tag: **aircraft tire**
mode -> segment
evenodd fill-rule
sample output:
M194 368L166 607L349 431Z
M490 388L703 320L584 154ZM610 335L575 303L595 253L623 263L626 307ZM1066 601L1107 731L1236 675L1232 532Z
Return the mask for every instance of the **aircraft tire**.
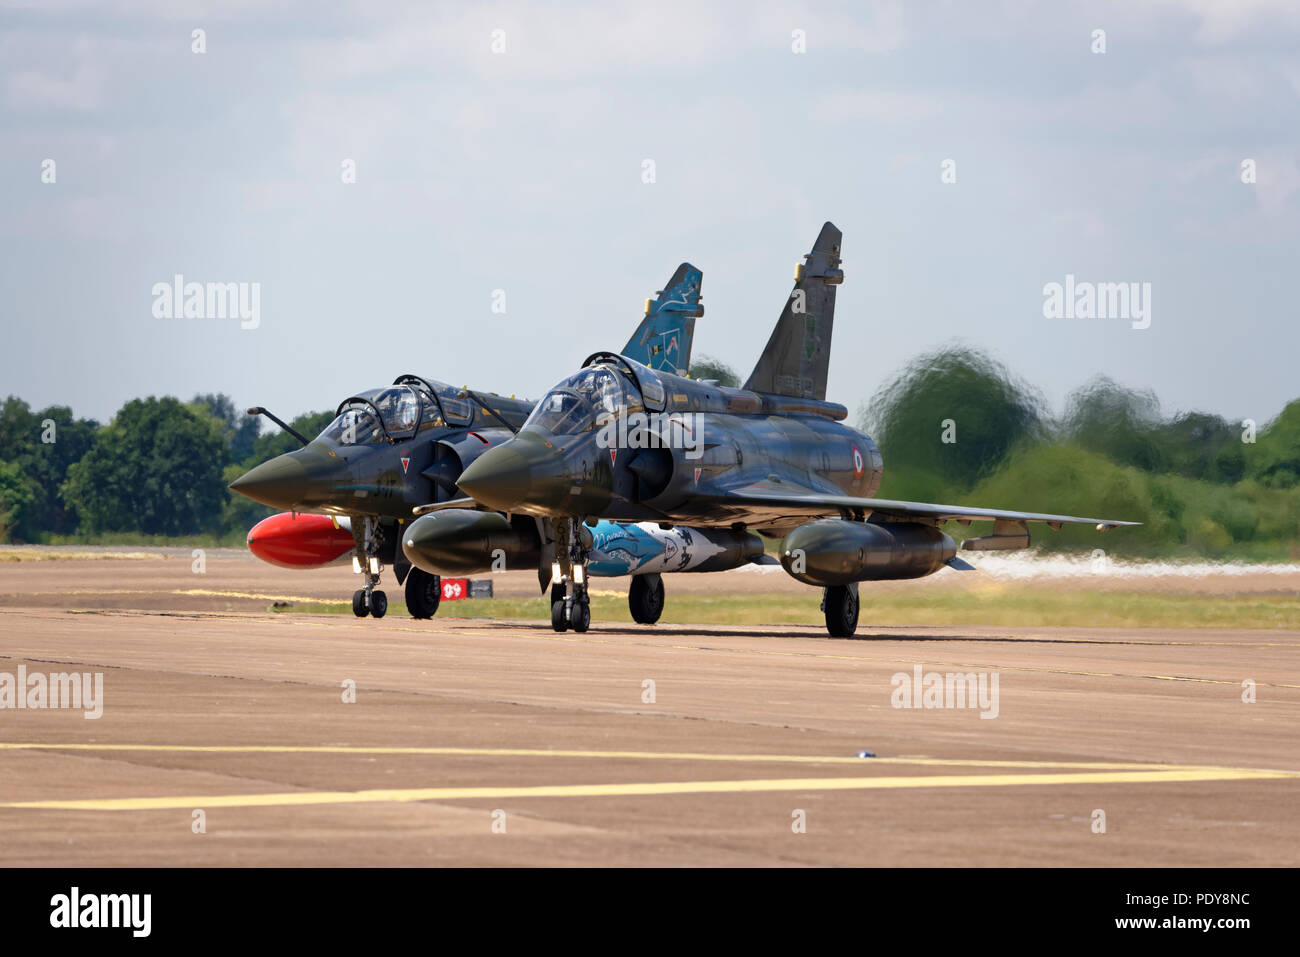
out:
M828 587L825 592L824 603L825 619L828 631L832 637L843 638L852 637L857 628L859 613L859 600L856 585L840 585Z
M388 603L386 593L381 590L373 590L371 594L371 603L370 614L376 619L384 617L388 607Z
M440 577L413 567L408 574L405 584L405 597L407 608L414 619L431 619L436 613L440 603L441 591Z
M567 623L565 617L564 600L552 601L551 610L551 618L553 630L557 632L564 632L567 628Z
M357 589L352 596L352 607L354 614L358 617L364 617L368 615L369 611L366 605L364 589Z
M663 611L665 600L665 591L661 576L656 574L634 576L631 580L628 599L630 611L635 622L642 624L653 624L658 621Z
M576 602L573 604L572 619L571 623L574 631L578 633L585 633L588 629L590 625L590 607L587 601Z

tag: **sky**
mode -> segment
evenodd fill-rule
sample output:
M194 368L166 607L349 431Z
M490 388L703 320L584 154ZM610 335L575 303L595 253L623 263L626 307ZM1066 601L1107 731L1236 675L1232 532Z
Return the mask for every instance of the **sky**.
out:
M220 392L289 417L412 373L471 388L538 397L596 350L621 348L651 297L684 259L703 269L704 306L694 349L748 373L789 295L793 269L827 219L843 229L844 285L839 288L828 397L855 410L918 354L958 341L986 352L1036 387L1058 412L1070 392L1099 374L1158 394L1166 414L1194 409L1265 422L1300 395L1300 268L1300 4L1270 0L1125 2L711 3L388 3L0 1L0 395L16 394L38 408L57 402L103 422L134 396ZM258 319L159 317L159 283L257 283ZM1075 283L1133 283L1149 293L1147 318L1048 317L1044 288Z

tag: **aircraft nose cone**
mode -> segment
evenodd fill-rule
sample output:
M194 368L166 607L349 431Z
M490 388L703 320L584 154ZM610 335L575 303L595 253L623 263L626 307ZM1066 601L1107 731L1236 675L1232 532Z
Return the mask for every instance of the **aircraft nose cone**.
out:
M258 465L229 484L230 489L258 502L277 508L290 508L300 500L309 484L309 474L307 468L290 454L285 454Z
M510 511L527 500L532 486L532 471L529 458L507 444L484 452L463 471L457 483L461 490L480 503L494 509Z
M335 486L347 476L344 467L335 460L315 449L308 447L283 454L255 467L229 484L230 489L258 502L280 509L293 510L298 507L312 507L330 503L336 495Z

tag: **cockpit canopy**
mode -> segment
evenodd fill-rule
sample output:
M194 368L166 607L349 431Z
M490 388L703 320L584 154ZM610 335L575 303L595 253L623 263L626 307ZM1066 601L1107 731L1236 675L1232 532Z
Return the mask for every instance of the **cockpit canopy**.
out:
M643 408L641 396L634 380L621 369L606 364L599 364L585 368L557 384L537 405L523 427L541 430L557 436L574 435L602 426L610 417L624 416Z
M343 409L318 437L341 445L364 445L378 443L385 437L381 422L368 404L360 402L345 403Z
M391 437L397 437L414 433L420 418L420 400L415 391L408 386L403 385L379 389L370 390L359 397L367 400L379 414L386 432Z
M401 383L394 385L365 391L347 399L339 406L336 417L319 437L341 445L362 445L407 439L428 428L443 427L444 420L439 403L431 392L410 384Z

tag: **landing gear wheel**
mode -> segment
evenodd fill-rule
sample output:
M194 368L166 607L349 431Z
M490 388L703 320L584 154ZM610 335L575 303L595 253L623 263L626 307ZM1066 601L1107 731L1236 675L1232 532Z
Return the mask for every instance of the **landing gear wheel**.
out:
M590 623L590 608L588 602L575 600L571 607L571 624L575 632L580 633L584 633L588 630Z
M591 532L574 518L560 518L553 521L556 560L552 571L551 602L551 620L554 631L563 632L571 628L576 632L587 632L591 621L587 582L588 551L592 543Z
M358 617L372 616L377 619L383 617L387 610L387 598L384 592L376 589L382 568L380 555L385 536L376 516L367 516L359 523L354 522L353 533L356 547L353 555L354 569L363 575L363 587L353 594L353 612Z
M646 574L632 577L628 597L630 610L634 621L641 624L653 624L658 621L664 608L665 592L661 576L657 574Z
M823 604L828 632L832 637L843 638L852 637L856 630L859 614L859 603L857 584L830 586L826 589Z
M440 577L413 567L408 574L405 584L405 599L408 610L414 619L430 619L435 615L440 603L441 591Z

